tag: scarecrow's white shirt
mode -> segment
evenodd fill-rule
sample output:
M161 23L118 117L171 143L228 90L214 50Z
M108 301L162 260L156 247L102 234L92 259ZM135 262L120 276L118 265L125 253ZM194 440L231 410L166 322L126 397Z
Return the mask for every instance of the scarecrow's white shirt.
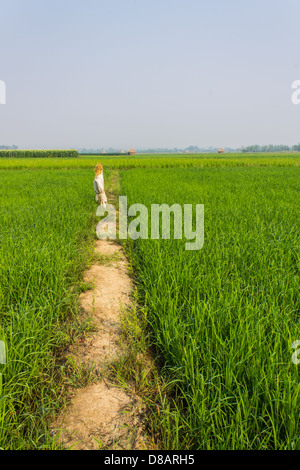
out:
M101 194L104 190L104 181L103 174L99 174L101 175L96 176L94 182L94 189L97 194Z

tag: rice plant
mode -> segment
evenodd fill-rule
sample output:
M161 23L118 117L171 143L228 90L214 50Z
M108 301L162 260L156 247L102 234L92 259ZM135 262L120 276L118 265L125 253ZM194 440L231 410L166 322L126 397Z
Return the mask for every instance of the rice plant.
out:
M200 251L185 251L185 240L128 240L125 245L130 257L138 291L138 300L149 328L149 335L160 356L161 374L175 386L171 399L160 408L161 435L164 449L299 449L299 367L291 361L293 341L300 339L299 310L299 157L295 155L201 156L143 156L114 158L106 157L0 159L0 202L0 338L7 346L6 364L0 365L0 447L7 449L38 449L55 447L48 430L48 419L59 405L62 394L58 374L57 353L70 342L67 325L76 318L78 293L83 289L82 274L92 255L95 204L92 186L94 165L100 161L104 164L108 192L118 185L116 174L120 169L122 193L128 197L128 204L141 203L150 208L150 204L205 204L205 242Z
M94 227L94 198L91 192L92 183L90 171L49 172L1 171L0 202L0 338L5 342L7 349L6 365L1 366L2 384L0 403L0 447L4 449L32 449L51 448L51 439L47 425L48 417L59 407L62 390L58 380L57 353L70 342L65 324L77 314L77 291L75 287L81 280L83 272L91 255Z
M205 204L205 243L200 251L184 251L184 240L129 240L126 245L135 269L140 301L147 310L147 320L164 367L177 380L176 406L162 414L162 431L166 448L217 449L299 449L299 367L292 362L292 342L300 338L299 317L299 168L250 168L166 169L131 170L122 173L122 194L127 195L129 204L141 203L150 208L150 204Z

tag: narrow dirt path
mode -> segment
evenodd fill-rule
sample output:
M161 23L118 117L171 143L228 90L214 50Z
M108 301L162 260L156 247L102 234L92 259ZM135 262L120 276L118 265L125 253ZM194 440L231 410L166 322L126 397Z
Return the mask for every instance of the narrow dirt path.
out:
M133 287L128 270L128 262L125 257L121 246L111 240L97 240L95 250L95 258L100 258L107 261L100 264L96 262L86 271L84 280L93 284L93 289L88 290L80 295L80 305L84 314L92 317L96 330L82 342L77 342L69 348L68 355L82 366L92 368L96 380L83 388L75 389L70 402L62 415L58 417L52 428L54 434L58 436L64 447L79 450L115 449L139 450L147 448L147 440L143 416L145 411L141 401L134 391L130 392L119 387L105 371L115 361L122 356L122 351L120 314L131 305L131 294Z

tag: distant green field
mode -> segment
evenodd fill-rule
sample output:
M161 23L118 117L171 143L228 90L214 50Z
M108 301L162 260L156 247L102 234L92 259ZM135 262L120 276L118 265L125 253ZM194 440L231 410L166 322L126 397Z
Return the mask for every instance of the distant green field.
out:
M145 240L129 241L127 245L135 271L140 294L139 302L147 308L147 319L154 334L153 340L161 353L165 367L178 382L178 401L183 407L173 413L173 420L168 412L160 418L165 427L165 441L167 448L218 449L300 449L299 417L300 405L299 367L292 362L292 342L300 338L300 281L299 277L300 259L299 212L300 168L259 167L233 168L179 169L136 169L122 172L122 193L128 197L128 204L143 203L150 209L150 204L205 204L205 243L200 251L185 251L185 240Z
M275 153L273 154L229 154L221 155L217 154L181 155L141 155L121 157L117 156L113 157L101 156L81 156L75 159L52 158L48 159L44 158L24 159L11 158L7 159L3 158L0 159L0 169L93 169L98 162L102 162L105 168L119 169L134 168L161 168L180 167L184 168L195 167L214 167L237 166L299 166L300 162L300 153L292 153L282 154Z

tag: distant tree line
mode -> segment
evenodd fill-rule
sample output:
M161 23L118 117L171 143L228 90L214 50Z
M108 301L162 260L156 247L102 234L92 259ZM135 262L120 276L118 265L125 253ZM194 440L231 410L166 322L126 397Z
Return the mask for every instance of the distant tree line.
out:
M76 158L79 156L77 150L22 150L12 149L0 149L0 158Z
M236 152L251 153L278 152L296 151L300 152L300 143L292 146L284 145L252 145L240 148L236 148L224 147L226 153L238 153ZM137 153L166 153L170 154L179 153L217 153L219 148L220 147L206 147L190 146L185 148L159 148L137 149ZM78 149L80 154L91 154L95 153L99 154L104 153L120 153L122 149L118 149L112 148L105 149L102 147L97 149L89 148ZM15 145L10 146L0 145L0 150L15 150L19 148Z
M161 148L157 147L151 148L137 148L136 151L139 154L177 154L192 153L190 154L213 153L213 154L218 153L219 147L199 147L194 145L184 148ZM239 152L248 153L284 152L295 151L300 151L300 143L292 146L284 145L252 145L244 147L238 148L224 147L225 153L241 153ZM80 154L85 153L111 153L120 152L119 149L110 148L106 149L103 148L99 149L80 149L79 152Z
M284 145L271 145L273 144L261 146L259 145L253 145L241 148L241 151L245 153L249 152L253 153L274 152L296 151L300 151L300 143L292 146Z
M0 146L0 150L14 150L18 149L18 146L14 145L10 146L6 146L2 145Z

